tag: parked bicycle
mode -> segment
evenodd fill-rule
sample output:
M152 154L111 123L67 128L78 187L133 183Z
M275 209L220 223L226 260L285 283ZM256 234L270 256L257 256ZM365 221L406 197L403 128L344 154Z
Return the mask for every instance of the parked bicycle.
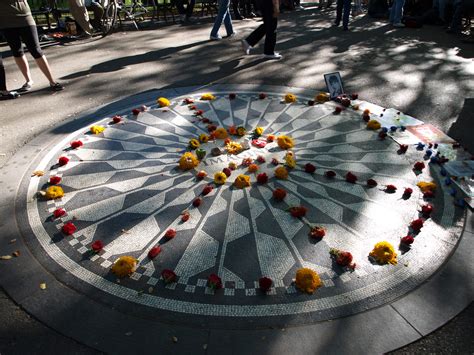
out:
M111 33L116 27L118 22L121 22L120 13L123 13L125 19L130 20L133 24L136 30L139 30L136 19L141 17L149 11L139 0L133 0L132 5L127 6L120 0L109 0L107 4L105 4L104 9L104 13L101 20L101 28L103 37L104 37Z

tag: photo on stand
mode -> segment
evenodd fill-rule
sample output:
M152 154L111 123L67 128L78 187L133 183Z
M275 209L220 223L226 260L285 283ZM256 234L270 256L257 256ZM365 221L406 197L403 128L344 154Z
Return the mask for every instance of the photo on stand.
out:
M339 72L335 72L333 73L324 74L324 76L325 80L327 89L330 94L330 98L333 99L340 95L344 93L342 80L341 76Z

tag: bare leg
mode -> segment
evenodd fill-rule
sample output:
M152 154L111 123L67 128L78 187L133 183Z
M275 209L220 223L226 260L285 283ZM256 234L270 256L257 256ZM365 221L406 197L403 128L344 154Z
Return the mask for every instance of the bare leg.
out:
M47 61L46 57L43 55L42 57L35 59L36 62L38 66L43 73L46 77L51 85L53 85L55 82L51 73L51 70Z
M24 55L20 57L14 57L16 63L21 72L25 79L27 83L32 84L33 82L31 78L31 73L29 67L28 62L25 55Z

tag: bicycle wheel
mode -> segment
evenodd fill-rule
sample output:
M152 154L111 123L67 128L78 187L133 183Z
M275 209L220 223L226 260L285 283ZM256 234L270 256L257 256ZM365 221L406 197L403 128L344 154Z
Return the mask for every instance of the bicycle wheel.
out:
M102 36L104 37L111 33L115 25L118 13L117 10L117 5L115 1L110 1L108 5L106 6L101 22Z

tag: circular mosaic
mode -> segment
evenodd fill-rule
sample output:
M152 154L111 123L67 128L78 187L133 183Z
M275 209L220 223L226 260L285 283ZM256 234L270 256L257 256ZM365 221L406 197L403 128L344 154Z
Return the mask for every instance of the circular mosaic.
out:
M67 136L37 162L31 170L46 171L44 176L29 178L27 211L28 223L23 228L29 230L51 259L81 282L94 286L110 296L145 306L151 310L170 311L192 315L236 317L262 317L310 315L311 320L324 320L371 308L401 296L425 280L445 261L457 243L463 213L455 207L449 194L439 182L438 167L430 166L420 176L413 173L413 162L423 159L422 154L411 147L406 154L397 154L398 146L392 139L379 140L378 133L368 129L359 112L349 108L336 114L334 102L308 106L306 97L292 103L284 103L284 90L261 97L255 92L215 93L215 100L201 100L201 93L171 98L171 106L160 108L153 102L144 102L149 109L132 115L132 107L122 114L122 122L114 123L111 116L100 119L94 124L106 127L103 132L93 135L87 127ZM182 171L178 166L179 159L189 148L189 141L209 134L209 125L230 129L244 126L246 134L228 136L242 148L234 154L226 154L224 139L201 139L200 148L205 155L194 169ZM421 180L438 181L439 188L433 203L436 208L409 249L399 250L400 238L408 234L410 222L419 217L419 209L425 202L416 185ZM311 268L319 274L323 285L312 294L301 293L295 286L294 281L297 269ZM399 254L397 265L379 265L368 257L376 242L389 241ZM276 179L274 169L284 166L287 153L268 135L286 135L293 139L294 168L287 167L288 179ZM130 277L119 279L110 270L114 262L124 254L136 258L139 264ZM65 195L56 200L35 199L36 192L48 188L50 176L58 176ZM331 248L351 252L355 269L340 267L330 253ZM214 184L214 174L229 168L229 162L236 165L223 185ZM233 183L240 173L250 177L250 187L236 188ZM260 290L259 280L263 275L272 279L272 286L266 294ZM214 290L207 280L212 273L222 279L222 289ZM174 270L177 282L165 283L161 275L164 269ZM316 240L309 235L313 226L323 227L327 234ZM290 208L303 205L307 210L303 217L293 217ZM276 200L272 194L279 188L288 192L283 202ZM69 236L62 231L68 222L78 228ZM253 131L258 127L264 128L260 140L255 143ZM359 179L354 184L345 180L348 171ZM264 173L269 177L267 183L257 183L257 176ZM67 213L57 218L51 215L60 207ZM152 259L148 254L158 246L162 252ZM404 188L413 188L413 195L402 198ZM313 173L304 170L307 162L317 167ZM98 253L90 251L98 240L102 244ZM84 144L74 150L69 143L78 140ZM377 187L366 186L367 179L377 180ZM396 185L397 191L389 194L386 185ZM58 165L60 156L70 159L65 165ZM177 232L175 238L167 238L170 228ZM249 173L249 163L256 164L256 171ZM206 186L213 186L208 194L202 194ZM199 170L208 175L201 179L197 177ZM335 171L335 177L327 177L326 171ZM189 214L189 219L183 222L183 214ZM192 98L194 103L185 102L184 98ZM215 149L223 153L214 157Z

